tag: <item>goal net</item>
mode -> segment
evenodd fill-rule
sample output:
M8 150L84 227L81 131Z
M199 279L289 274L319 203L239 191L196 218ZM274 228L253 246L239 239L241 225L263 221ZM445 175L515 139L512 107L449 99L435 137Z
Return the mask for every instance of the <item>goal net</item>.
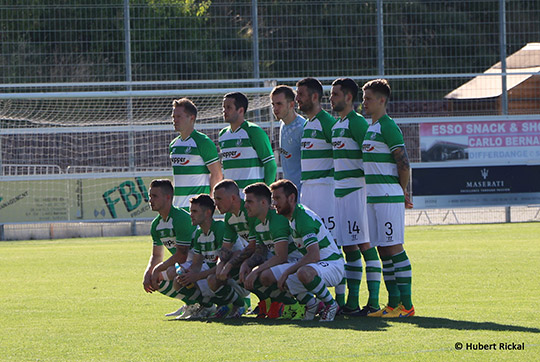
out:
M156 215L148 207L147 187L153 178L173 177L168 152L168 145L178 134L174 131L171 119L172 100L184 97L190 98L199 107L196 128L217 142L218 131L226 125L222 118L222 97L229 91L242 91L248 96L249 104L247 119L260 124L274 140L277 134L268 95L272 88L224 88L203 90L117 91L22 93L4 93L0 99L0 219L2 223L17 223L63 221L115 221L152 218Z

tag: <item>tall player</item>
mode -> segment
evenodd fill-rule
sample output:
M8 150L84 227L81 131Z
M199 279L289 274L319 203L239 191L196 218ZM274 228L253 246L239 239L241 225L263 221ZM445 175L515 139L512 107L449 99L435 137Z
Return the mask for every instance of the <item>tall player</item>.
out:
M415 314L411 296L411 286L412 274L410 261L403 247L404 241L404 216L405 208L413 208L406 190L410 176L410 167L402 133L400 129L392 119L387 115L386 108L391 93L391 89L386 79L378 79L367 82L363 87L363 107L366 113L372 117L372 123L367 130L363 145L364 168L366 180L368 215L370 230L370 242L377 247L382 261L384 281L389 294L387 307L367 316L380 317L409 317Z
M291 180L297 187L301 193L301 141L304 125L307 120L295 112L295 100L296 94L291 87L284 85L279 85L274 88L270 95L273 113L280 122L280 130L279 147L282 170L283 170L283 178Z
M341 78L335 80L332 84L330 100L333 110L341 116L332 128L332 143L333 147L336 212L336 226L334 233L337 243L342 246L346 258L345 271L348 289L347 303L341 308L340 312L345 315L364 316L379 310L379 291L381 275L381 266L376 249L370 245L366 205L365 182L362 158L362 145L368 125L367 121L360 115L354 111L354 103L357 98L359 89L357 84L351 78ZM359 305L359 291L362 275L362 254L366 265L366 277L369 294L367 305L360 310ZM341 296L337 295L338 303Z
M216 146L210 138L194 128L197 115L197 109L194 103L186 98L173 100L173 109L172 116L175 130L180 134L170 144L169 148L174 177L175 193L173 202L176 207L180 207L189 212L189 202L190 198L202 193L211 194L214 185L223 178L221 167Z
M225 121L230 124L219 132L219 143L221 151L224 173L225 178L234 180L240 189L256 182L264 182L268 185L275 180L277 167L271 146L269 138L262 128L255 124L245 120L245 114L248 108L248 99L243 93L237 92L225 94L223 101L223 114Z
M335 226L334 203L334 191L332 137L332 128L336 121L329 113L322 109L320 104L323 94L322 84L316 78L305 78L297 82L297 92L296 99L300 110L306 113L308 119L304 127L301 143L301 176L302 188L300 196L300 203L312 210L321 217L327 228L332 232Z
M321 313L320 322L326 322L333 321L339 307L327 287L335 286L342 280L344 273L344 263L342 254L336 245L332 236L319 217L312 211L297 203L297 189L290 180L279 180L271 185L273 202L278 213L288 218L294 243L297 248L303 256L296 262L278 265L271 269L273 273L269 277L278 276L277 285L282 291L286 288L294 295L301 304L305 304L306 308L304 320L313 320L318 310L317 297L326 305Z

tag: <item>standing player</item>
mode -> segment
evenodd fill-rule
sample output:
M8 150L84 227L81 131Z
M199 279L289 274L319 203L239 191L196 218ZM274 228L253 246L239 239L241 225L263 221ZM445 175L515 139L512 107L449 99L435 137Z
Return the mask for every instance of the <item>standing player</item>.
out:
M173 203L176 207L180 207L188 211L190 198L202 193L210 194L213 186L223 178L216 146L210 138L204 134L195 130L194 127L197 115L197 109L193 102L187 98L183 98L173 101L173 111L172 116L175 130L180 133L170 144L169 148L174 177L175 195Z
M285 316L294 312L294 316L301 316L299 312L301 308L292 295L282 292L276 288L263 286L259 279L261 273L277 265L298 260L302 256L297 250L291 238L289 223L286 217L278 214L271 206L271 190L263 183L255 183L245 188L245 207L249 216L256 219L250 230L249 240L255 240L256 248L254 254L243 263L240 269L240 280L248 290L253 291L260 298L258 318L279 318L281 314Z
M386 79L378 79L367 82L363 87L363 107L366 113L371 116L372 122L367 131L363 144L364 169L366 180L368 215L371 245L377 246L382 261L384 281L389 294L388 305L377 312L367 315L377 317L412 317L415 313L411 297L411 283L412 277L411 264L403 247L404 241L404 208L413 208L406 190L410 176L410 167L402 133L400 129L386 113L386 106L390 97L391 89Z
M282 170L283 170L283 178L291 180L297 187L300 193L301 187L301 141L304 125L306 120L295 111L295 99L296 95L294 91L291 87L284 85L279 85L274 88L270 95L273 112L275 116L280 122L280 142L279 147Z
M317 298L323 302L325 307L321 314L320 322L333 321L338 309L338 305L330 293L328 287L337 285L342 280L344 273L344 263L342 254L336 245L332 236L318 216L310 210L297 203L297 189L290 180L279 180L271 185L272 196L277 212L289 219L292 235L295 245L303 256L297 262L284 264L272 268L272 275L265 275L269 277L278 276L277 285L282 291L286 288L296 297L299 302L306 305L304 320L312 320L318 310Z
M153 211L157 211L158 215L152 223L151 232L153 243L152 254L144 274L143 285L146 292L151 293L156 291L174 298L183 299L173 287L173 281L176 274L175 263L182 264L186 262L191 245L192 239L195 229L192 225L189 214L185 211L172 205L172 201L174 192L171 181L166 179L160 180L153 180L150 185L149 194L149 202ZM164 261L164 245L172 255L168 259ZM178 315L183 312L182 308L178 311L169 316Z
M301 111L305 112L308 117L304 127L301 143L301 176L302 188L300 198L300 203L308 207L321 217L327 228L331 231L335 228L334 211L334 193L332 137L332 128L336 121L329 113L322 109L320 104L323 94L323 88L320 82L314 78L305 78L297 82L297 93L296 100Z
M332 143L333 147L336 212L336 226L334 233L337 243L342 246L346 258L345 271L348 289L347 303L339 311L345 315L364 316L379 310L379 291L381 275L381 266L376 249L370 245L366 205L365 182L362 158L362 145L368 125L367 121L360 115L354 111L354 106L359 90L358 85L351 78L341 78L335 80L332 84L330 100L333 109L341 116L332 128ZM369 294L367 305L360 310L359 305L359 291L362 275L362 254L366 265L366 277ZM344 296L336 295L338 303L343 303Z
M248 106L248 99L243 93L237 92L225 94L223 101L223 111L224 119L229 125L221 130L219 134L219 142L223 163L224 174L225 178L234 180L240 189L256 182L264 182L269 185L275 180L277 168L269 138L262 128L255 124L245 120L245 116Z

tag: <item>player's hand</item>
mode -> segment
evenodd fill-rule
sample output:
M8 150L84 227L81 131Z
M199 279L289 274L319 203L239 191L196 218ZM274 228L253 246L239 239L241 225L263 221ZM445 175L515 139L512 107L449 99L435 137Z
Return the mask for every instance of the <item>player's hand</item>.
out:
M280 290L285 291L286 291L286 281L289 275L289 274L286 270L281 276L277 282L277 285Z
M412 209L413 207L413 203L411 202L409 193L405 191L404 193L405 199L405 208L408 209Z
M227 280L231 269L232 269L232 265L228 263L223 267L223 268L219 274L216 274L217 279L223 281Z
M148 293L151 293L157 290L153 288L152 283L152 275L150 271L149 271L145 273L143 280L143 286L144 290Z
M155 268L152 273L151 281L151 285L154 290L158 290L159 288L159 284L163 279L163 275L162 277L161 272L156 271L156 268Z
M239 279L240 283L244 283L246 277L251 271L251 269L245 262L241 264L241 265L239 273Z
M180 274L182 275L177 276L177 282L183 286L185 287L198 281L199 280L198 275L198 273L190 272L192 271L187 271L187 272Z
M249 290L253 290L255 281L256 281L258 277L258 273L255 271L251 271L246 277L244 281L243 282L245 288Z

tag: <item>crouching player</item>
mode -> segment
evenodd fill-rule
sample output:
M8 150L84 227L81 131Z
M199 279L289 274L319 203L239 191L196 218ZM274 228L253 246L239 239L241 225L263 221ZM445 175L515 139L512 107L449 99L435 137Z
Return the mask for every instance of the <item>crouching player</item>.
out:
M187 261L195 228L191 223L190 217L187 212L172 205L174 191L171 181L166 179L158 179L151 182L149 190L149 202L152 210L159 212L151 225L151 233L153 241L153 247L151 256L143 278L143 286L145 291L149 293L156 291L173 298L182 299L188 305L195 305L196 289L190 291L191 296L180 295L174 287L174 279L176 275L175 264L182 264ZM186 311L189 307L184 306L177 311L167 315L176 317ZM164 245L172 255L164 262Z
M268 318L273 319L278 318L301 319L303 308L290 293L279 290L275 283L266 286L261 284L260 277L261 273L279 264L296 261L302 257L301 253L297 250L292 241L288 219L278 213L271 206L271 191L266 184L260 182L248 186L244 189L245 199L245 207L249 216L257 219L252 226L249 236L250 241L254 241L256 245L255 251L252 256L243 262L240 269L239 279L245 288L255 293L260 300L258 307L258 318Z
M193 241L193 259L181 265L181 273L177 276L175 286L179 293L185 295L191 294L190 289L194 288L198 289L197 300L199 308L193 311L189 310L177 318L179 319L191 319L206 318L212 316L216 311L215 303L219 305L227 304L227 301L219 300L208 286L207 277L215 272L215 268L218 258L218 253L222 245L224 230L225 226L223 221L213 219L215 207L213 199L207 194L201 194L190 199L190 213L192 224L199 227L196 231Z
M219 258L215 273L208 276L208 283L210 287L221 300L227 300L228 304L217 310L215 318L229 317L227 318L239 317L244 313L249 299L249 292L239 286L239 268L243 261L252 255L255 248L255 242L243 244L248 238L249 231L255 219L248 217L243 201L240 197L238 186L234 180L226 179L219 182L214 188L214 195L215 203L220 213L224 214L225 229L223 241L223 245L218 254Z
M318 303L317 298L323 302L325 306L321 313L320 322L334 321L338 306L327 287L338 285L344 276L344 262L342 254L336 245L332 236L319 217L314 213L297 202L298 193L294 184L288 180L279 180L271 185L272 196L277 212L286 217L289 221L291 232L295 245L303 256L297 262L284 264L272 268L270 273L264 272L260 280L277 281L277 286L282 290L288 289L297 299L301 303L306 305L304 320L313 320L318 310Z

